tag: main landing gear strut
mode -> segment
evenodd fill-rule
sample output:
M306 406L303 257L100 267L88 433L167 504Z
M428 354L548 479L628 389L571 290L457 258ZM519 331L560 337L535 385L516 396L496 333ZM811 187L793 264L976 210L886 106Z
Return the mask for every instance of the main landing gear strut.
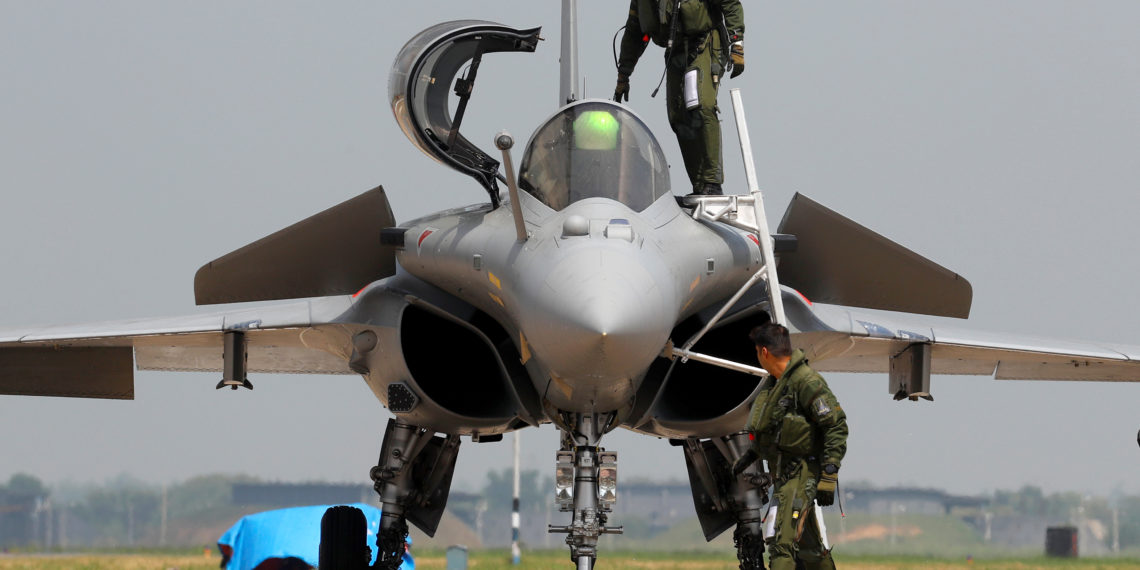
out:
M460 442L458 435L436 435L429 429L390 419L385 432L378 464L372 468L370 474L382 505L382 514L376 538L377 558L371 568L379 570L398 570L403 560L410 521L430 536L434 535L446 505ZM342 563L326 564L322 546L321 570L357 570L366 566L357 566L356 547L348 548L352 554ZM328 537L322 525L322 544L352 546L354 538L343 539L331 530ZM346 520L345 524L328 525L330 529L345 528L354 529L358 526Z
M761 462L755 462L739 475L733 476L731 465L749 449L750 443L747 432L740 432L732 435L702 440L694 438L670 441L683 447L696 511L706 540L711 540L735 524L733 537L741 570L763 570L764 537L763 532L763 518L771 479L763 471Z

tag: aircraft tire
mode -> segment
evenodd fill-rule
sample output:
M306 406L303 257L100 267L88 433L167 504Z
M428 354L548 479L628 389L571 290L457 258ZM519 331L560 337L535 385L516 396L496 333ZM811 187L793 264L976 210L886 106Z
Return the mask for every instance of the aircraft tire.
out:
M363 512L358 508L347 506L335 506L327 509L321 520L321 539L319 553L319 569L324 570L362 570L368 568L371 557L371 550L367 542L367 521Z
M734 532L734 544L737 549L737 554L740 570L764 570L763 555L765 550L762 536L750 534L746 529L741 526Z

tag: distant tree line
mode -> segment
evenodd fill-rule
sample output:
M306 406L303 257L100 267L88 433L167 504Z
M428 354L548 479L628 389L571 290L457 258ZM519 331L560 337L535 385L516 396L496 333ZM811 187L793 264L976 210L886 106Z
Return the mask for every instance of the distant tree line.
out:
M1112 498L1089 496L1074 492L1062 492L1046 494L1039 487L1027 485L1016 491L999 490L994 493L992 505L995 514L1011 513L1042 518L1063 518L1075 521L1083 519L1093 519L1104 523L1106 527L1111 528L1114 514L1114 509L1119 523L1119 539L1121 548L1140 547L1140 496L1128 496L1118 493Z
M196 515L230 507L232 483L249 482L256 479L242 475L207 475L195 477L166 487L146 483L127 476L121 476L101 484L67 485L53 491L35 477L27 474L15 474L6 485L0 485L0 548L63 548L81 546L109 547L160 546L165 540L161 534L167 525L191 518Z
M0 485L0 548L13 549L96 547L152 547L178 544L162 534L168 526L218 525L218 521L236 520L231 491L233 483L258 481L250 476L216 474L199 476L165 487L147 483L124 475L100 484L65 484L50 488L35 476L20 473ZM997 515L1016 515L1067 520L1095 519L1111 530L1114 513L1119 523L1119 539L1121 548L1140 548L1140 497L1117 493L1111 498L1088 496L1073 492L1044 493L1040 487L1026 486L1016 491L996 490L988 509ZM455 494L448 508L468 524L482 526L486 536L509 536L509 530L493 527L508 526L512 487L511 470L490 471L479 495ZM553 497L553 479L534 470L521 473L521 507L525 518L541 521ZM622 520L636 536L641 534L638 520Z
M47 488L38 478L25 474L14 474L5 485L0 485L0 547L8 548L12 546L33 543L35 538L36 514L50 493Z

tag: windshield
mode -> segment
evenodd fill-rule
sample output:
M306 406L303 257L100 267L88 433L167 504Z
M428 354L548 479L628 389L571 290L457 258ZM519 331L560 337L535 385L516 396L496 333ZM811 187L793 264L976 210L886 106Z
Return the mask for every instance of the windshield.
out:
M584 198L601 197L619 201L635 211L642 211L660 197L670 192L668 169L661 147L642 121L623 107L608 101L592 100L570 106L562 110L536 131L528 146L520 167L520 187L556 211Z

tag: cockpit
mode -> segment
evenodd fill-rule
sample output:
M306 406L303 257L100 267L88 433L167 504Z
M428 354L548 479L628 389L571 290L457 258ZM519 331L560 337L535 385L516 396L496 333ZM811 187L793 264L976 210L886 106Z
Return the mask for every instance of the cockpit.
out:
M389 97L394 114L403 132L417 147L436 160L476 179L487 191L495 208L499 206L499 162L458 132L481 60L487 54L498 52L533 52L540 39L539 28L520 30L489 22L467 20L443 23L427 29L410 40L397 57L389 77ZM608 100L584 100L564 107L534 132L522 160L518 183L522 189L556 211L582 199L600 197L615 200L639 212L670 191L668 169L662 150L645 124L630 111ZM454 116L448 104L453 94L459 99Z
M586 198L600 197L618 201L635 211L642 211L660 197L670 193L668 167L662 149L645 124L633 113L614 103L602 100L586 100L562 109L539 128L531 138L522 160L519 175L519 187L555 210L561 210L570 204Z

